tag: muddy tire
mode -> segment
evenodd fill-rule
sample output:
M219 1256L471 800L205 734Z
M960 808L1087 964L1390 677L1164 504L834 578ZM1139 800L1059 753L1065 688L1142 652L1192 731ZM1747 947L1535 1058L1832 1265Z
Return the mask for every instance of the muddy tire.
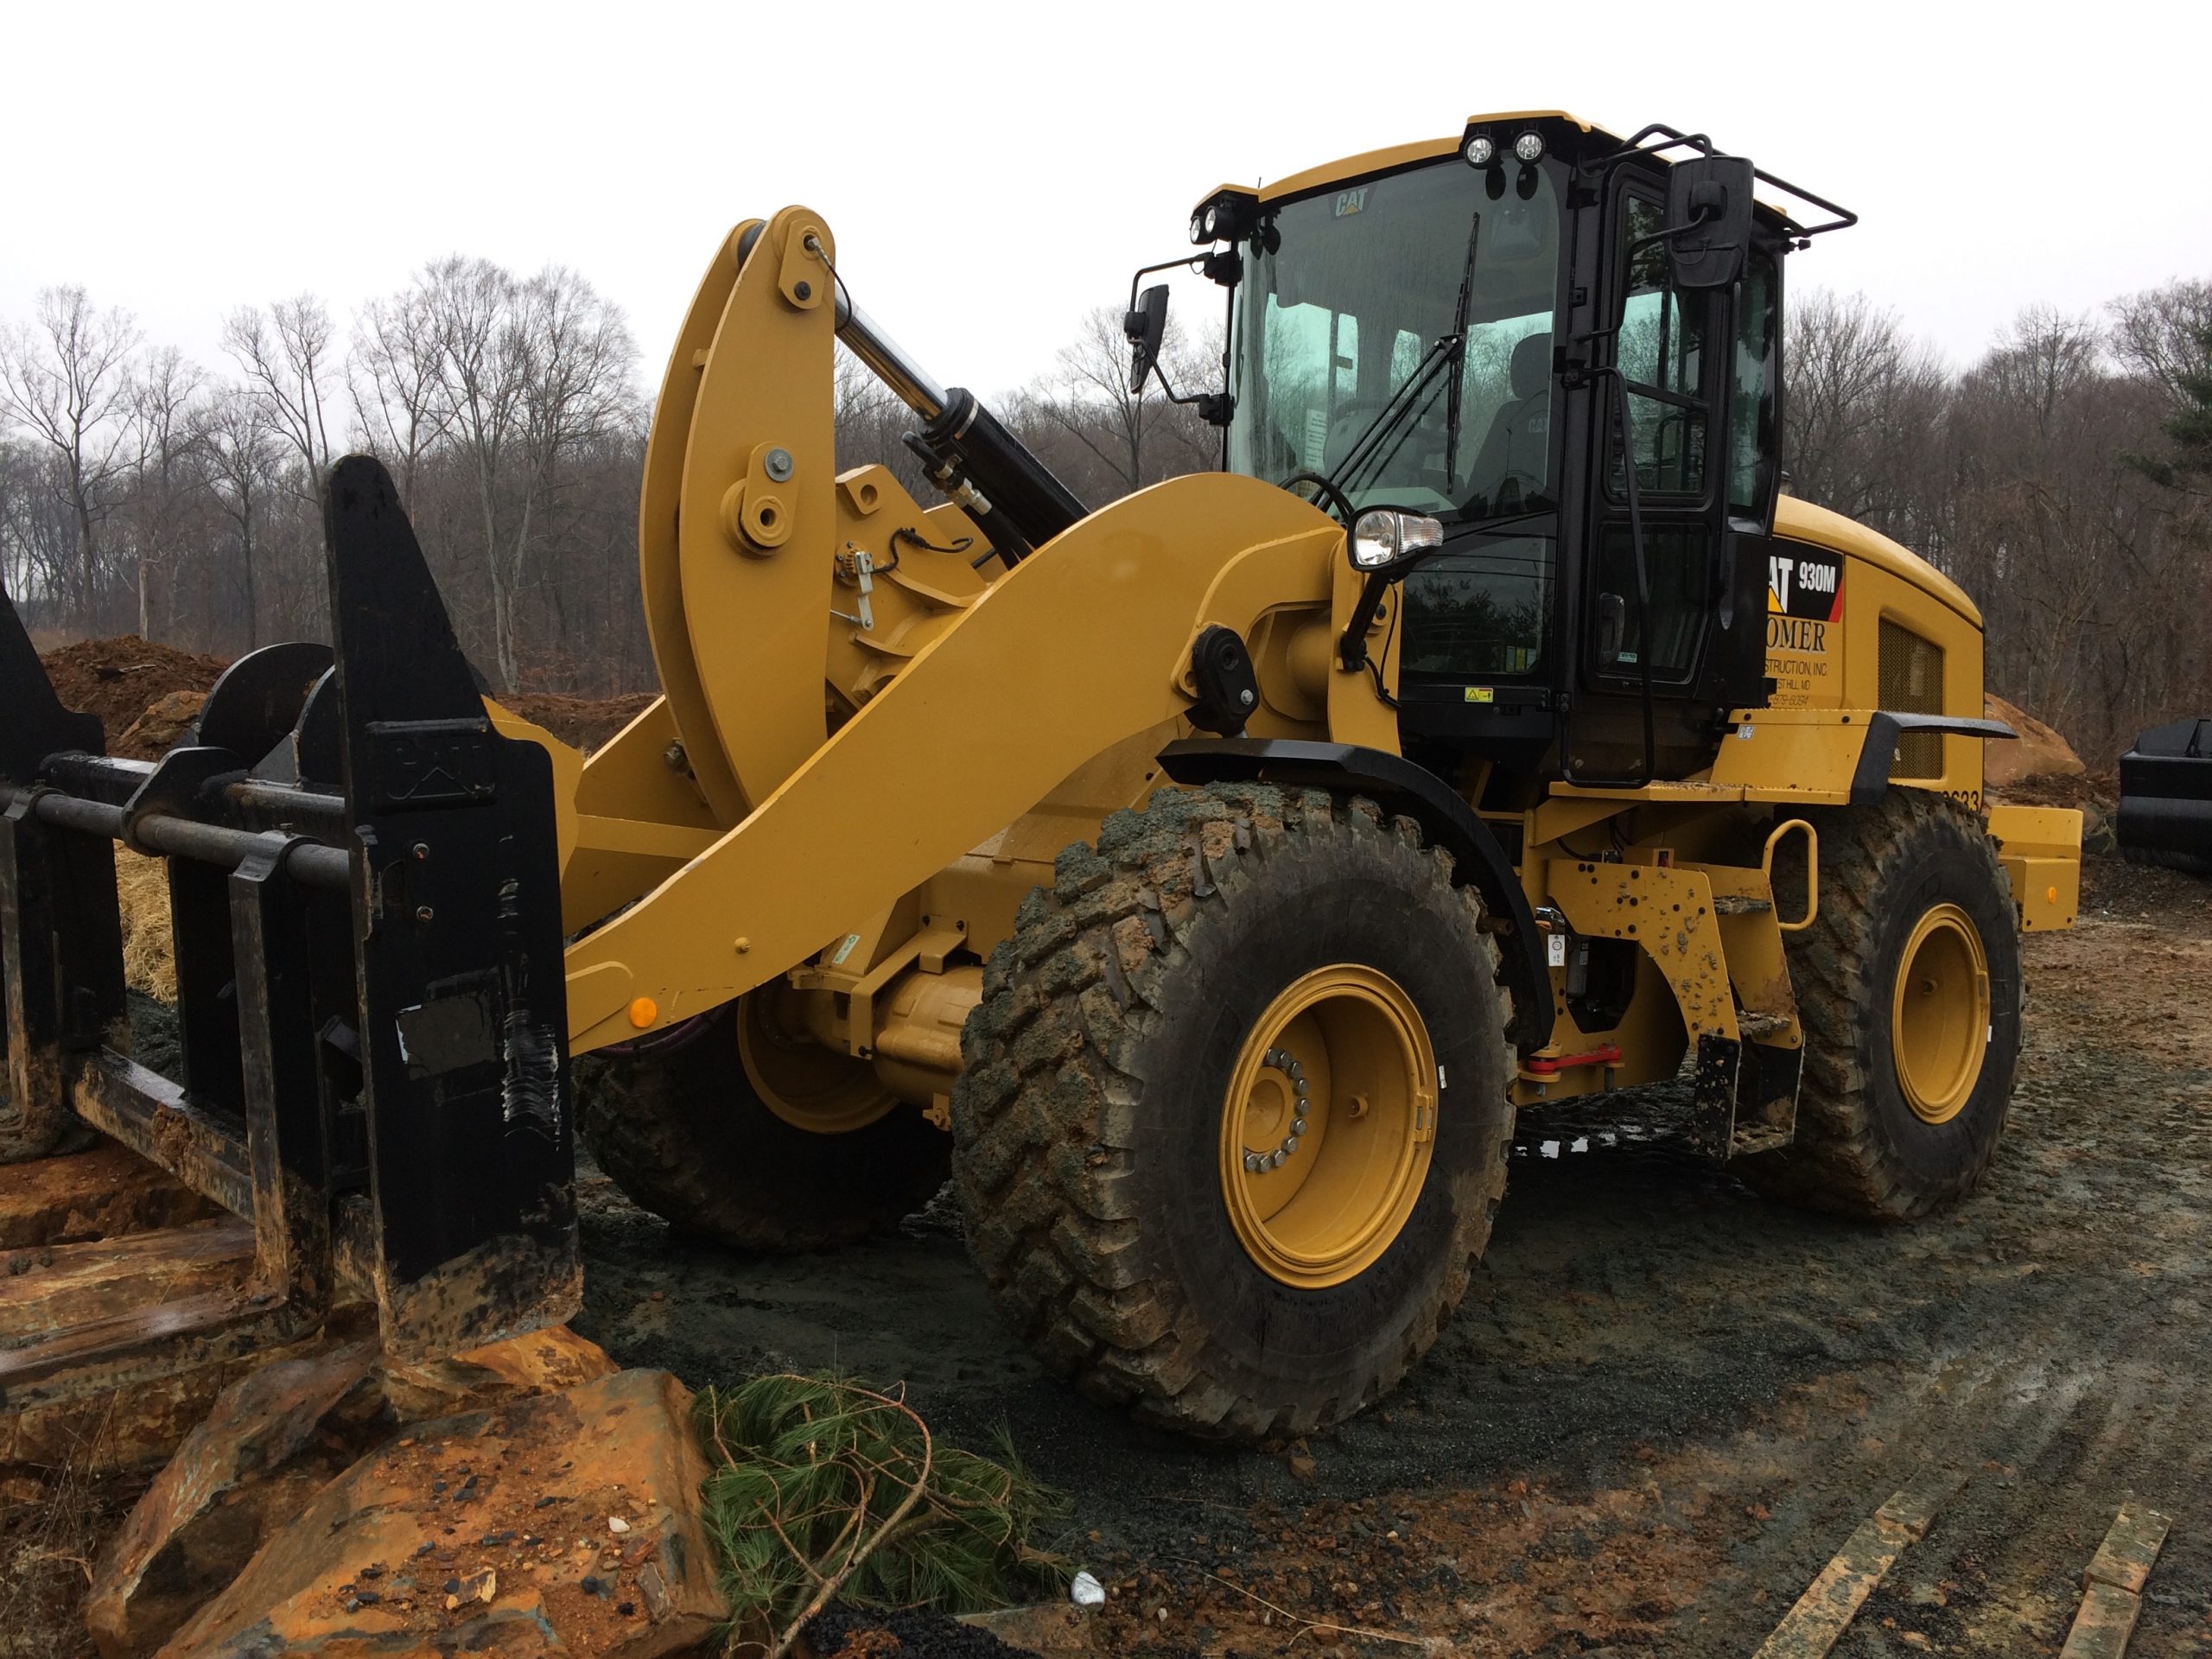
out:
M1142 1420L1205 1437L1249 1440L1305 1433L1348 1418L1389 1391L1431 1344L1463 1294L1503 1194L1511 1128L1506 995L1474 892L1452 886L1451 858L1370 802L1308 791L1225 786L1204 793L1163 791L1060 855L1053 887L1033 890L986 971L984 997L963 1031L964 1071L953 1096L954 1177L972 1252L1001 1310L1051 1369ZM1423 1150L1420 1106L1402 1103L1426 1065L1438 1071ZM1360 1153L1408 1123L1408 1153ZM1340 1215L1300 1205L1341 1192ZM1343 1092L1359 1077L1379 1078L1372 1096ZM1288 1110L1258 1130L1268 1100Z
M1813 928L1789 937L1788 952L1807 1043L1795 1143L1729 1166L1760 1191L1792 1202L1851 1217L1893 1221L1920 1217L1957 1201L1974 1187L1994 1157L2010 1104L2020 1039L2022 975L2016 916L2006 875L1978 817L1946 799L1909 788L1892 788L1881 804L1813 815L1819 835L1820 912ZM1777 898L1784 914L1802 913L1802 856L1777 859ZM1974 978L1986 979L1986 995L1974 993Z
M739 1048L742 999L639 1052L586 1056L575 1067L578 1127L601 1169L632 1202L670 1222L683 1233L754 1250L795 1253L829 1249L893 1228L940 1191L949 1173L950 1140L911 1106L894 1103L873 1121L842 1132L823 1133L797 1126L764 1101Z

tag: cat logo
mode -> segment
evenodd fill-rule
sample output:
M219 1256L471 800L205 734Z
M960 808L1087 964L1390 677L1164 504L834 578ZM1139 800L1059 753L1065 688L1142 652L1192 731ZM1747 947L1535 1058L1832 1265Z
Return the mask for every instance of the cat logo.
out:
M1363 211L1369 187L1361 186L1338 194L1335 200L1334 216L1339 218L1353 215Z

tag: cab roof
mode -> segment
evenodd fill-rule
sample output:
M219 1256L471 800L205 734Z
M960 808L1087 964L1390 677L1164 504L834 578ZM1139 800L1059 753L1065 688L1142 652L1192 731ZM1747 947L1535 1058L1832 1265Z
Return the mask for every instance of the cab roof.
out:
M1419 140L1332 160L1256 187L1224 183L1199 199L1198 209L1225 195L1243 196L1262 206L1322 190L1338 183L1452 156L1480 128L1510 128L1522 124L1563 127L1599 141L1600 149L1618 152L1659 133L1678 142L1704 148L1704 138L1689 139L1664 125L1649 126L1630 141L1562 110L1485 112L1469 117L1459 136ZM1770 225L1795 239L1855 224L1856 214L1763 171L1758 176L1767 184L1837 215L1833 220L1815 226L1802 225L1794 213L1763 200L1756 207ZM1650 149L1650 158L1666 166L1669 159L1660 152L1676 146L1668 142Z

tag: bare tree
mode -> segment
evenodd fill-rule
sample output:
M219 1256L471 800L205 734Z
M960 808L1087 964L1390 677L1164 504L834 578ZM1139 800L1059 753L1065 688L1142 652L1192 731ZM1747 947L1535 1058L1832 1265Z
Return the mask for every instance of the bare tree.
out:
M327 309L312 294L304 294L273 303L266 311L251 306L239 308L225 321L224 346L239 365L251 391L263 404L267 423L298 457L307 479L304 493L320 506L333 456L327 421L334 329Z
M499 681L505 690L518 690L521 671L518 611L544 501L560 487L563 463L626 419L636 398L630 382L637 351L620 313L575 272L553 265L524 282L488 261L455 258L437 263L426 273L425 293L441 353L442 417L473 470L493 604L493 641Z
M1938 554L1942 531L1929 504L1941 487L1934 475L1950 377L1934 348L1907 335L1895 314L1878 308L1863 295L1841 296L1815 288L1794 297L1787 324L1784 453L1796 493L1879 529L1933 556Z
M2204 341L2212 332L2212 280L2181 280L2113 301L2107 308L2113 318L2108 345L2121 364L2157 383L2177 404L2188 402L2184 381L2193 372L2202 372L2206 354Z
M1025 391L1014 405L1019 422L1057 433L1074 459L1089 462L1069 470L1090 475L1087 494L1096 504L1172 475L1211 465L1215 447L1210 430L1188 407L1170 403L1154 376L1139 385L1130 380L1131 356L1119 308L1103 306L1084 314L1076 339L1058 350L1054 368ZM1162 359L1185 394L1211 387L1218 378L1218 347L1194 350L1172 316L1162 347Z
M234 537L245 649L253 650L259 643L258 567L265 534L270 498L279 486L283 442L272 426L266 401L247 387L232 385L216 397L204 423L203 439L213 465L216 493Z
M452 415L442 391L442 353L435 311L422 283L385 299L367 303L356 323L349 362L349 384L358 424L366 448L395 463L403 502L412 500L417 467L447 432Z
M188 502L196 480L190 474L200 437L198 417L202 386L201 372L174 346L163 346L150 355L136 378L132 390L130 517L136 551L138 632L148 639L154 636L152 594L157 572L172 587L183 543Z
M141 337L136 321L120 309L97 310L80 285L41 289L34 323L0 335L0 404L16 424L53 449L61 465L74 524L77 558L72 582L81 613L92 615L102 588L96 529L109 507L108 489L124 457L130 396L130 359Z

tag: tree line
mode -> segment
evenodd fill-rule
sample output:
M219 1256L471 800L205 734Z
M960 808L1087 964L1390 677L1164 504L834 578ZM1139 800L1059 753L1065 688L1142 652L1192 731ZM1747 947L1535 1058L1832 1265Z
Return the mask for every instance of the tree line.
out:
M1815 291L1793 298L1785 340L1785 456L1794 493L1856 518L1910 547L1957 581L1980 607L1986 622L1987 685L2069 734L2093 766L2110 760L2144 726L2212 712L2212 281L2181 280L2111 302L2099 315L2069 315L2043 306L2024 310L1972 365L1958 370L1868 299Z
M430 264L342 324L312 295L238 308L223 322L221 365L196 365L74 286L42 292L32 316L0 329L0 582L35 627L54 637L128 632L221 655L327 632L320 532L321 483L338 453L366 449L391 467L467 650L496 688L599 695L653 683L634 566L637 489L650 413L639 347L621 313L575 271L555 264L528 276L458 255ZM1788 327L1785 451L1794 491L1892 536L1958 580L1985 611L1990 687L2052 721L2093 756L2109 756L2142 724L2212 709L2212 648L2203 622L2212 580L2212 282L2183 280L2116 300L2096 315L2026 310L1972 364L1958 368L1869 299L1811 289L1793 296ZM1001 417L1094 506L1160 479L1217 465L1219 434L1152 386L1131 386L1117 308L1090 312L1045 372L995 403ZM835 386L840 464L884 461L925 500L933 499L903 440L912 415L842 350ZM1170 327L1169 378L1187 391L1217 380L1220 335L1195 339Z

